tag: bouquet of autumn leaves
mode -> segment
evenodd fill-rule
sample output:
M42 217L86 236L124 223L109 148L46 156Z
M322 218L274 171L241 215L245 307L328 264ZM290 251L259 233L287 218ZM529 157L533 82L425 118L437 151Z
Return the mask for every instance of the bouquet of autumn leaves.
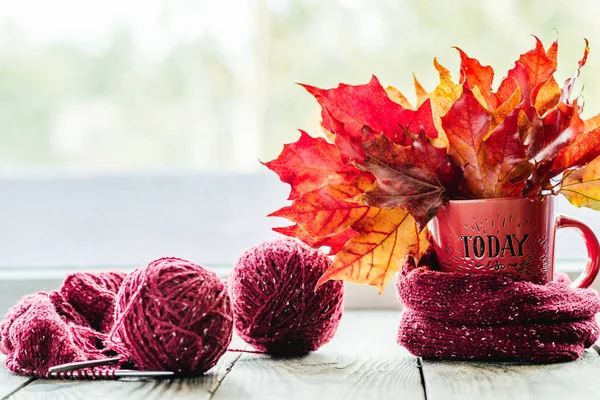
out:
M600 210L600 114L585 121L580 117L583 106L579 98L571 99L574 83L590 52L587 45L574 75L560 87L554 77L557 66L558 43L554 42L547 50L537 38L535 48L521 55L495 92L492 88L494 71L458 49L461 60L459 81L455 82L447 69L434 60L434 65L439 74L439 85L429 93L415 80L417 104L413 105L394 87L383 88L375 76L365 85L340 84L337 88L325 89L302 85L322 106L321 119L326 138L312 137L302 130L299 141L285 146L278 158L265 164L291 186L290 204L270 215L290 219L294 225L275 229L282 234L295 237L315 248L329 247L329 254L335 257L330 268L322 277L319 285L333 278L377 286L380 292L403 263L406 256L411 255L418 261L429 246L427 224L447 200L462 199L531 197L562 193L572 204Z

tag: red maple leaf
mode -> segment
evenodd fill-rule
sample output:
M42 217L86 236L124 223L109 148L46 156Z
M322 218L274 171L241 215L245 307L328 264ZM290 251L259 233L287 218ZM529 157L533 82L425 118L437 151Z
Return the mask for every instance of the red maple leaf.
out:
M343 164L340 153L336 146L321 138L314 138L301 130L301 138L296 142L285 145L283 150L277 159L264 164L270 169L277 173L283 182L290 184L291 188L289 199L293 200L308 192L315 190L326 184L360 184L361 179L366 179L365 174L353 166Z
M516 62L514 67L509 71L507 77L502 81L496 94L499 103L506 101L514 92L518 86L520 88L522 99L528 103L531 103L531 94L537 86L544 83L553 75L556 70L556 58L551 58L553 54L548 55L541 42L535 35L535 48L521 55Z
M344 157L353 160L361 161L364 156L361 144L363 140L363 127L367 126L376 132L387 136L396 143L403 144L409 144L411 140L404 135L406 130L417 132L422 128L429 137L436 138L437 134L433 121L430 102L423 103L417 110L407 109L392 100L374 75L368 84L356 86L341 84L336 88L330 89L321 89L308 85L303 85L317 100L322 107L322 125L325 130L342 138L335 137L335 141ZM341 146L338 140L342 142Z

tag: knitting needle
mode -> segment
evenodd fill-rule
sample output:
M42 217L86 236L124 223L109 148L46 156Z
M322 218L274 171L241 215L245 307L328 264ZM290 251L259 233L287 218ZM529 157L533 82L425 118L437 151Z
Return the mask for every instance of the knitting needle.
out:
M78 362L67 363L54 366L50 367L48 371L52 374L53 373L69 371L81 369L86 368L91 368L97 366L110 365L118 363L122 359L119 357L112 357L114 358L109 358L97 360L90 360Z
M169 371L148 371L126 370L116 370L111 372L109 376L99 375L84 375L83 377L106 379L115 378L138 377L146 378L155 377L162 377L173 376L175 372ZM71 376L66 376L63 374L55 372L48 373L48 377L57 378L80 378L75 374Z

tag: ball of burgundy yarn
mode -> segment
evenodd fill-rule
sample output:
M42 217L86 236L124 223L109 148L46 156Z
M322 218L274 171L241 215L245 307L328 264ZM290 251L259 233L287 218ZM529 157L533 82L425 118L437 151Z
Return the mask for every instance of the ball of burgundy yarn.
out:
M117 297L117 304L115 308L115 322L109 335L110 347L126 357L140 370L168 370L184 376L199 375L211 368L226 351L232 336L233 319L230 300L225 286L215 273L188 261L176 258L163 258L151 262L147 267L138 269L128 275L121 285Z
M275 355L286 356L301 355L316 350L331 339L336 331L342 315L343 285L342 281L329 281L315 290L318 280L331 264L331 260L322 252L311 248L295 239L281 238L264 242L244 252L237 261L228 281L235 319L234 325L239 336L258 350Z

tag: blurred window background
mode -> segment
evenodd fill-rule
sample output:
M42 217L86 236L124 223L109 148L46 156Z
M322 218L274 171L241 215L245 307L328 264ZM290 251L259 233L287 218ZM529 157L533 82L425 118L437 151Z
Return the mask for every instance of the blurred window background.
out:
M323 87L337 86L338 82L366 83L373 73L386 85L394 85L411 97L413 72L429 90L436 85L437 76L431 62L434 56L458 76L458 56L451 46L458 45L470 55L495 68L498 82L519 55L534 45L530 34L537 34L548 46L558 34L560 41L559 78L570 77L583 50L583 37L590 38L592 53L579 82L585 82L586 116L600 109L600 56L599 2L595 0L566 1L470 0L439 1L415 0L216 0L107 0L103 2L74 0L4 0L0 6L0 167L45 165L102 170L136 170L148 168L179 167L205 171L241 170L252 171L262 169L257 160L275 158L283 143L297 139L297 128L307 129L314 135L320 134L318 105L296 82L304 82Z
M0 266L137 266L160 256L175 255L210 265L230 266L242 250L273 234L269 227L286 223L265 216L285 203L287 187L257 161L275 158L284 144L297 140L299 127L315 135L321 135L319 105L295 81L330 88L341 82L363 84L375 73L384 85L393 85L413 99L413 72L429 91L438 83L432 61L434 56L458 76L458 56L455 45L496 69L496 84L521 54L535 45L531 33L539 36L547 46L559 35L559 82L573 74L584 47L583 37L590 39L591 55L579 81L583 84L587 118L600 111L600 2L593 0L566 1L472 0L435 1L419 0L106 0L3 0L0 4L0 225ZM583 242L566 235L557 244L562 259L585 258ZM595 211L569 209L563 200L562 208L591 222L600 233L600 219Z

